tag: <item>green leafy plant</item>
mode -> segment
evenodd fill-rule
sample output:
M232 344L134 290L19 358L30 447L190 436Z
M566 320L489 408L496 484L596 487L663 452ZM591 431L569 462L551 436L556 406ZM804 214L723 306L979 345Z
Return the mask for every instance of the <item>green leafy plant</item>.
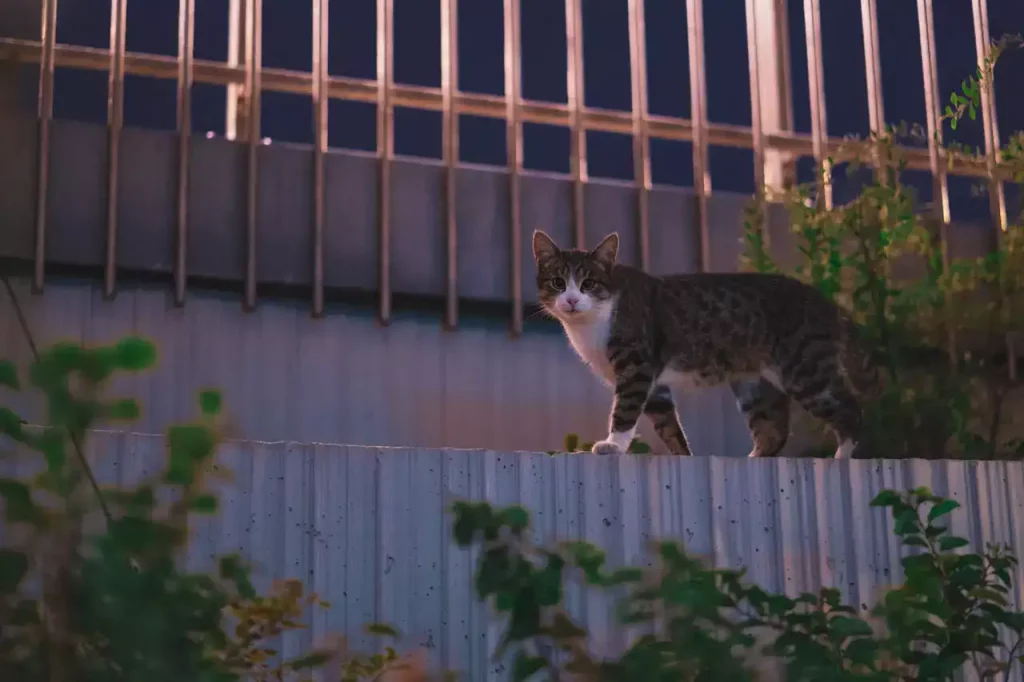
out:
M100 486L84 455L90 430L101 421L132 422L141 411L136 400L106 397L106 387L117 372L144 372L157 360L153 344L132 336L113 345L90 348L63 342L44 351L28 369L29 384L43 393L47 410L46 426L31 427L9 408L0 407L0 437L18 445L0 461L30 475L0 477L4 539L0 551L0 680L77 682L131 680L217 682L242 679L276 681L310 679L310 671L332 662L345 682L376 679L388 671L402 670L408 663L391 648L373 656L350 652L339 638L296 657L284 660L273 643L284 632L302 628L302 615L310 608L328 606L296 580L275 582L270 593L262 596L251 584L249 566L237 555L220 556L214 574L186 571L180 565L191 515L216 513L219 499L204 487L221 437L221 394L212 390L199 394L200 419L168 429L166 468L131 487ZM22 390L21 377L12 362L0 362L0 384L10 391Z
M970 668L983 680L1008 674L1019 658L1024 637L1024 615L1010 607L1011 574L1017 562L1005 546L990 545L984 553L961 553L968 541L951 534L942 521L959 505L924 488L904 492L882 491L871 504L891 509L895 532L909 553L903 560L905 583L889 590L875 607L865 613L843 604L840 591L830 587L795 597L769 593L744 581L744 571L712 569L671 541L652 544L653 567L606 568L604 552L587 542L568 542L541 548L530 543L529 512L519 507L494 508L486 503L461 502L454 504L454 539L459 546L480 548L475 590L508 620L496 657L514 651L514 680L561 679L563 675L594 682L640 680L675 682L759 679L769 665L779 667L789 682L822 680L896 682L953 680L956 672ZM573 577L588 590L626 589L618 604L618 623L624 628L641 627L625 652L614 659L589 650L586 630L573 620L563 605L564 583Z
M878 456L1004 458L1024 455L1019 438L1010 434L1013 412L1006 407L1021 385L1007 377L1007 336L1024 328L1024 229L1019 218L1001 236L992 252L980 258L951 258L943 241L943 228L932 216L921 213L913 188L904 184L905 152L896 143L907 138L923 139L917 128L900 125L872 135L866 140L849 140L837 153L859 194L842 206L828 207L818 197L819 182L792 187L773 196L788 212L797 246L796 262L787 267L774 256L765 238L763 204L756 201L746 217L744 267L760 272L781 271L808 282L852 313L882 372L882 385L867 414L872 448ZM954 96L942 120L953 126L964 117L973 118L1000 54L1019 43L1019 38L1007 37L993 46L991 56ZM1019 181L1024 177L1019 133L1003 153L1003 168ZM972 153L949 144L948 158ZM821 172L828 174L836 162L831 158Z

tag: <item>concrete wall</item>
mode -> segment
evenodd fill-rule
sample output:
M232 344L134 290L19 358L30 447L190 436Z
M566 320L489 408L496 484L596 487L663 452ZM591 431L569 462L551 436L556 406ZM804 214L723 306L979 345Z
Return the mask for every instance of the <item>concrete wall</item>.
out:
M205 386L221 388L242 439L433 447L477 447L512 450L559 450L568 431L594 441L606 433L611 392L584 368L557 325L531 320L522 338L511 339L502 320L466 318L458 332L444 332L435 316L400 313L388 328L377 325L371 311L353 306L332 306L323 319L312 319L304 303L266 300L254 313L244 313L234 295L195 292L184 307L175 307L166 286L126 286L113 301L103 300L99 285L86 280L52 280L43 295L30 294L27 279L14 280L16 294L40 346L64 339L88 343L110 343L131 332L145 335L159 344L159 365L153 372L123 379L113 388L141 398L145 412L140 428L153 433L194 414L196 393ZM749 436L727 389L680 395L683 420L696 453L745 456L750 448ZM30 352L7 295L0 290L0 357L14 359L24 368L31 360ZM19 409L34 422L43 417L37 395L20 398ZM662 448L644 419L641 434L654 446Z
M289 654L329 632L349 632L360 646L369 646L358 629L370 621L392 622L406 634L406 646L425 646L435 662L460 670L469 682L508 679L508 665L489 661L501 631L471 592L476 555L453 547L447 506L455 499L488 500L501 505L520 503L531 510L537 541L585 539L603 546L612 567L642 562L648 540L675 539L719 566L748 567L749 579L768 589L793 594L827 585L840 588L847 604L871 606L882 588L900 581L900 555L885 511L868 505L880 489L926 486L963 504L950 518L952 530L980 549L987 541L1008 542L1020 556L1024 543L1024 467L1018 462L770 460L658 456L607 457L420 448L401 449L233 442L220 449L219 464L233 473L233 483L221 485L221 513L196 522L188 563L197 570L210 568L216 555L239 550L257 564L260 586L274 578L299 577L334 605L313 619L311 631L287 636L284 650ZM90 453L101 481L130 483L160 471L164 440L157 436L99 433L92 438ZM571 588L566 599L571 612L590 628L594 646L612 654L623 646L622 633L615 629L609 602ZM1021 605L1023 571L1018 567L1012 598Z

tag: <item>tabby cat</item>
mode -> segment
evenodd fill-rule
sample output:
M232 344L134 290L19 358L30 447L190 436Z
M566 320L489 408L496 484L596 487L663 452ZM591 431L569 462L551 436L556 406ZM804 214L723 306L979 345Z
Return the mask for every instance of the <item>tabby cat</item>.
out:
M779 274L709 273L656 277L617 262L618 236L613 232L591 251L563 250L542 230L533 234L539 299L544 309L560 321L574 349L595 373L615 389L608 436L593 446L594 454L623 453L631 442L641 413L650 417L657 433L673 454L691 455L675 409L670 387L705 387L728 383L748 424L754 444L750 457L777 455L788 439L790 399L826 423L838 439L837 457L852 457L862 439L862 398L874 385L876 377L870 358L858 342L855 327L842 310L809 285Z

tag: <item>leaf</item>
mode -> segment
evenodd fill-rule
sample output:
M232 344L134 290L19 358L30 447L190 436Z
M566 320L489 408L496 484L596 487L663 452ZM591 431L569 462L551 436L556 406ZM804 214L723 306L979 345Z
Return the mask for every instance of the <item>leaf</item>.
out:
M622 584L639 582L643 577L643 570L635 567L626 567L615 570L611 573L607 581L610 586L618 585Z
M249 579L249 569L243 562L240 556L236 554L225 555L219 558L218 565L218 573L221 578L232 582L243 598L248 599L256 598L257 594Z
M313 651L292 659L287 663L287 667L293 670L304 670L322 667L332 659L336 655L328 651Z
M20 389L20 385L16 368L13 362L9 361L0 361L0 385L8 388L14 390Z
M114 359L119 369L130 371L139 371L150 368L156 361L156 350L154 344L144 338L136 336L129 336L118 342L115 347Z
M960 507L960 505L957 501L950 499L946 499L933 506L928 515L928 521L931 522L951 512Z
M529 526L529 512L524 508L517 505L513 505L501 510L500 515L503 522L514 532L521 532Z
M41 512L32 499L31 491L25 484L13 479L0 479L0 495L3 499L5 504L5 518L11 522L37 522L41 517Z
M174 425L168 431L168 441L170 452L170 459L169 466L165 479L170 483L186 485L191 484L195 479L197 465L211 456L216 446L216 438L213 430L201 425Z
M47 466L47 471L53 475L62 471L67 461L66 446L66 441L63 432L55 428L49 428L41 434L35 442L35 446L39 451L43 453Z
M23 421L20 416L8 408L4 407L0 407L0 435L4 435L18 442L24 442L26 437L23 426Z
M514 665L512 679L518 682L524 682L548 665L548 661L544 657L536 656L531 656L523 651L517 653Z
M845 650L846 655L854 665L858 665L869 666L875 663L879 647L879 643L873 639L865 638L859 638L849 643Z
M874 634L869 624L857 618L843 616L832 618L829 622L830 628L836 633L844 637L857 636L868 636Z
M963 538L954 536L948 536L946 537L942 537L939 541L939 546L940 550L945 551L956 549L969 545L969 541Z
M203 514L211 514L216 512L218 508L219 502L216 496L211 494L200 494L192 498L189 503L189 508L193 511Z
M559 555L549 555L548 565L542 570L535 574L534 582L537 602L543 606L553 606L558 604L562 597L562 572L565 562Z
M894 528L894 532L898 535L904 535L918 531L919 519L915 510L908 508L897 514Z
M221 412L222 406L222 397L220 391L216 390L204 390L200 392L199 398L200 408L203 414L207 416L216 416Z
M16 593L18 587L27 572L28 566L28 557L24 553L9 549L0 548L0 595L10 595Z
M364 631L372 635L396 638L400 637L399 631L393 626L383 623L373 623L365 626Z
M117 421L134 421L138 419L140 415L140 409L139 404L136 400L128 398L115 401L106 407L106 414L107 418Z

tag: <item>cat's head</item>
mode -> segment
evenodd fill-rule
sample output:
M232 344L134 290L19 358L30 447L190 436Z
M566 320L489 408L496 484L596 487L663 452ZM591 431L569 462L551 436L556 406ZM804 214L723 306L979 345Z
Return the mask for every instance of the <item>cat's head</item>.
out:
M545 232L537 230L533 236L533 247L537 271L538 298L546 310L562 322L585 322L606 314L610 311L614 294L611 273L616 261L618 242L617 232L610 234L596 247L590 251L560 249Z

